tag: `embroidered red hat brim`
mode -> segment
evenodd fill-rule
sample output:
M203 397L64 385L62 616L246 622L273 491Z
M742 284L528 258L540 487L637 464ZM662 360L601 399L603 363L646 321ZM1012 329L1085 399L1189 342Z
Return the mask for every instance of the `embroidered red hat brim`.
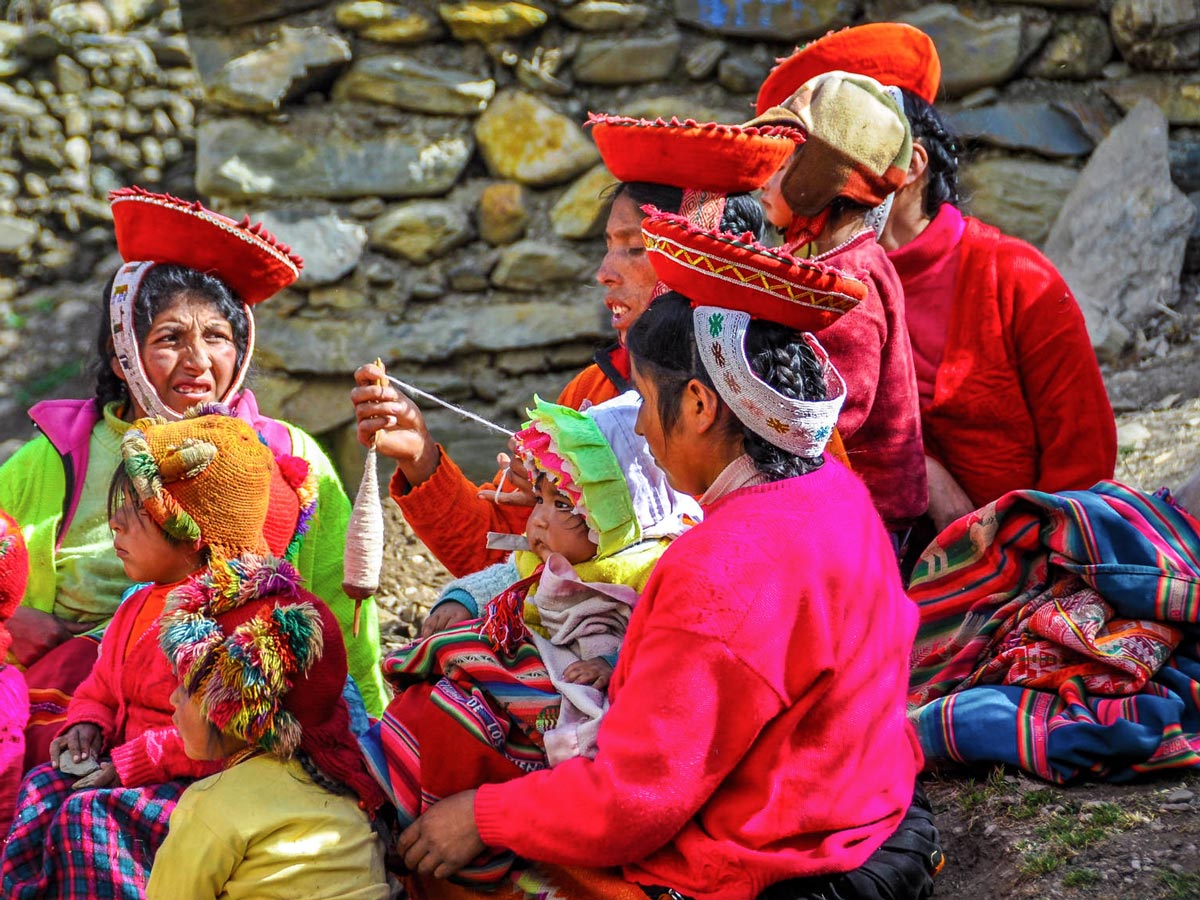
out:
M867 285L833 266L798 258L765 246L746 235L740 237L730 233L700 229L681 216L663 212L648 206L642 225L643 237L651 262L660 281L689 300L693 306L714 306L747 312L754 318L772 321L800 331L818 331L827 327L867 298Z
M790 56L780 61L763 82L756 100L756 114L761 115L769 108L783 104L800 86L815 76L838 70L872 77L881 83L906 90L932 104L936 97L941 77L941 63L932 39L922 31L908 24L884 22L861 25L830 33L798 49Z
M111 192L109 196L119 253L126 262L150 262L181 265L218 276L248 305L259 303L296 281L304 261L260 224L251 224L248 218L240 222L207 209L198 202L189 202L169 195L153 193L134 187Z
M586 125L591 127L596 145L608 170L620 182L645 182L721 194L749 192L762 186L804 140L803 132L783 126L747 127L714 123L701 124L691 120L649 120L615 116L590 114Z

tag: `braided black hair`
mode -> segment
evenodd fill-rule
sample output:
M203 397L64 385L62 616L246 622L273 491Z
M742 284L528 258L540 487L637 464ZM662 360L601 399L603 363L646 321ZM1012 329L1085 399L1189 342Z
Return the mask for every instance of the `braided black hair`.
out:
M657 412L666 433L673 428L681 412L681 400L686 384L693 378L715 391L715 386L699 356L694 334L692 314L688 300L673 291L658 297L628 331L626 341L635 366L654 383L657 393ZM814 400L825 398L826 387L820 364L812 350L796 331L775 323L754 320L747 329L746 349L752 371L768 385L790 399ZM745 450L762 474L775 481L806 474L822 466L822 456L800 457L770 443L729 414L727 418L728 433L740 435Z
M629 196L639 209L645 205L652 205L665 212L678 213L682 207L683 190L672 186L643 182L623 182L613 186L609 195L613 200L621 196ZM763 237L764 221L762 206L747 192L727 195L725 207L720 226L721 230L740 235L746 232L752 232L758 240Z
M293 755L315 784L335 795L351 797L357 800L357 796L351 788L330 776L320 769L309 754L301 750L296 750Z
M958 155L961 149L958 140L932 105L909 91L903 89L904 111L911 125L913 139L924 147L928 156L927 179L923 203L923 210L926 216L933 217L944 203L958 204L959 200L958 177Z
M218 277L185 266L162 264L153 266L146 274L138 291L134 316L134 328L139 345L145 340L156 317L187 295L206 301L230 323L237 352L236 368L241 367L248 348L249 320L241 299ZM130 398L126 384L113 370L114 352L110 320L110 298L115 275L106 284L99 308L100 320L96 346L97 356L94 368L96 383L94 401L97 411L102 413L105 405L113 401L128 404Z

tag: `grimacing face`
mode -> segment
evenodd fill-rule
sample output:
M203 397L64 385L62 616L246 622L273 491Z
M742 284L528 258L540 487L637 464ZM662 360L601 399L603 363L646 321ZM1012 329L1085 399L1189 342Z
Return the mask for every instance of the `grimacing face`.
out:
M644 216L634 200L629 195L622 193L613 202L605 229L606 253L596 276L598 282L606 288L604 303L612 315L611 324L623 345L626 331L649 306L657 277L644 246L641 229Z

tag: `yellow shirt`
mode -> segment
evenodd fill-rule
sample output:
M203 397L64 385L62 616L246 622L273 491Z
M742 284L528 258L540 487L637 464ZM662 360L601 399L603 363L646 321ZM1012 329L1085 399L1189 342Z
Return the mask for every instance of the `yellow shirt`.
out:
M313 783L298 761L282 762L270 756L256 756L192 785L185 791L171 817L169 832L155 859L147 889L147 900L332 900L387 900L389 894L384 866L384 848L354 798L335 795Z

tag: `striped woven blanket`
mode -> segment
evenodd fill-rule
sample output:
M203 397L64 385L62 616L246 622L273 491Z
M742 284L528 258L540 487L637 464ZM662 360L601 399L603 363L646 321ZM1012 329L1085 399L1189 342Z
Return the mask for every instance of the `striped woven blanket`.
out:
M914 648L909 703L928 760L1002 761L1058 784L1082 776L1121 782L1153 770L1200 766L1200 523L1162 496L1149 495L1109 480L1088 490L1050 494L1034 491L1015 491L953 524L927 549L916 567L909 594L921 609L921 622Z

